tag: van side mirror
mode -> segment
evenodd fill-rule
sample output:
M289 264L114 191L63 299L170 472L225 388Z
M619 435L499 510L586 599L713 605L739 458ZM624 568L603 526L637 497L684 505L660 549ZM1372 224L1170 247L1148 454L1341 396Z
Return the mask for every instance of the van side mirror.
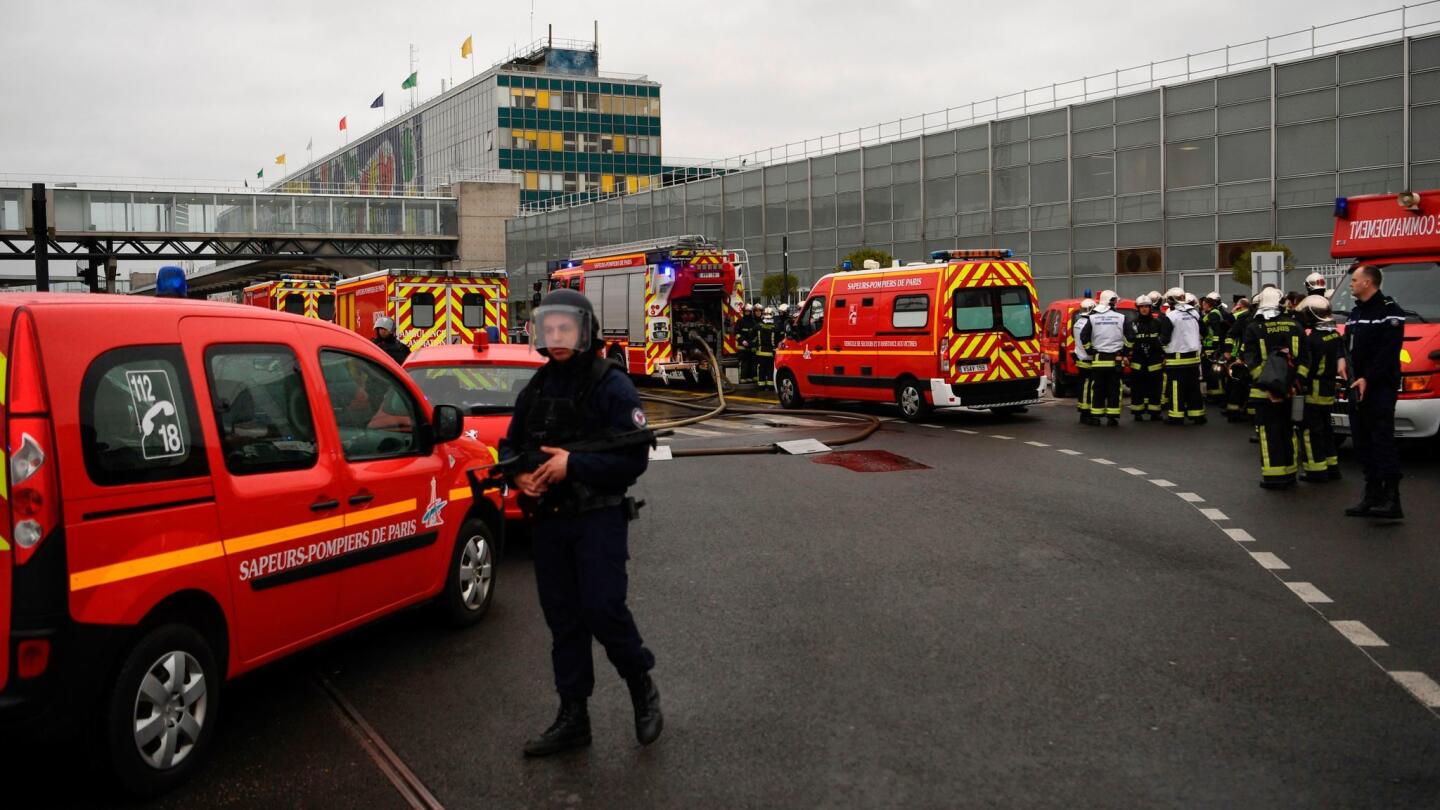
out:
M432 420L434 441L438 444L452 441L460 437L463 431L463 418L460 409L454 405L443 404L435 406Z

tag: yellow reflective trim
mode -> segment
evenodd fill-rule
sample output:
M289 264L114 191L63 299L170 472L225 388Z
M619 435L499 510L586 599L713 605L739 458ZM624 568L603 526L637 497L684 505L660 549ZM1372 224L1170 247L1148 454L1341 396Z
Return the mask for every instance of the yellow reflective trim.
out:
M3 537L0 537L0 551L10 551L10 546Z
M114 564L72 574L70 578L70 591L77 591L171 569L219 558L225 553L224 544L216 542Z
M223 541L225 554L236 554L284 542L320 532L344 528L346 524L343 516L330 517L242 536Z
M470 487L459 487L451 490L449 494L449 501L456 502L466 500L472 498L472 493Z
M348 527L392 516L417 509L417 502L414 498L404 501L376 507L344 515L344 526Z
M8 388L8 377L7 373L8 359L4 354L0 354L0 407L5 404L6 389Z
M8 460L5 453L0 452L0 498L8 500L9 495L8 490ZM0 382L0 389L4 388L3 382Z

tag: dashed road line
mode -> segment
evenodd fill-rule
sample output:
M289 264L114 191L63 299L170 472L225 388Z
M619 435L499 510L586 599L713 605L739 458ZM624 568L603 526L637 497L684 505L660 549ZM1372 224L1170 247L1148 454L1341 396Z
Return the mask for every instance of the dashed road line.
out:
M1144 476L1148 474L1145 471L1134 467L1125 467L1120 470L1133 476Z
M1095 463L1106 466L1114 466L1117 462L1104 458L1090 458L1089 460Z
M1287 587L1308 604L1332 604L1333 600L1309 582L1286 582Z
M1061 448L1056 451L1068 455L1075 456L1084 455L1079 451L1068 449Z
M1172 488L1176 486L1176 484L1165 479L1150 479L1150 483L1163 488Z
M1424 673L1411 671L1398 671L1388 673L1393 679L1408 691L1418 700L1427 707L1434 709L1440 709L1440 685Z
M1015 437L1011 436L997 434L991 434L989 437L1002 440L1013 440Z
M939 424L925 423L919 423L920 427L935 429L944 429L944 426Z
M956 432L969 435L978 435L978 431L960 428L954 428L953 431Z
M1233 528L1227 528L1223 530L1232 540L1239 542L1255 542L1255 538L1247 531L1243 529Z
M1268 570L1289 570L1290 566L1273 553L1269 552L1250 552L1252 558L1264 568Z
M1358 647L1389 647L1387 643L1360 621L1348 620L1330 621L1333 627Z
M1229 519L1225 513L1219 509L1213 508L1203 508L1198 510L1206 517L1212 521L1228 521Z
M672 432L682 435L694 437L708 438L724 436L724 432L683 426L672 428Z
M1205 499L1197 494L1192 492L1180 492L1176 495L1183 500L1190 503L1197 503L1204 502Z
M1024 444L1035 447L1039 448L1043 448L1050 447L1050 445L1042 442L1034 441L1028 441Z

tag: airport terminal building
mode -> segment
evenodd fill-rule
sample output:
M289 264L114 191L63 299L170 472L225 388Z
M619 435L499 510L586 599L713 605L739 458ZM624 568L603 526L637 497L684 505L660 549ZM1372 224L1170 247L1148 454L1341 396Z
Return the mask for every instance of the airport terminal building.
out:
M1440 187L1440 35L1402 37L1328 54L1239 69L1211 70L1205 79L1174 79L1128 93L1118 73L1109 98L1047 105L1043 111L966 121L963 126L911 128L918 134L873 139L883 142L794 159L752 161L730 174L523 215L507 223L506 250L513 294L527 295L531 282L544 278L546 261L565 257L572 249L681 234L701 234L749 253L753 283L782 270L781 237L788 238L790 272L806 287L855 249L871 246L912 262L939 248L1009 248L1032 265L1041 301L1111 287L1128 296L1180 284L1193 292L1245 292L1229 278L1229 266L1244 249L1272 241L1291 247L1299 266L1327 264L1335 196Z

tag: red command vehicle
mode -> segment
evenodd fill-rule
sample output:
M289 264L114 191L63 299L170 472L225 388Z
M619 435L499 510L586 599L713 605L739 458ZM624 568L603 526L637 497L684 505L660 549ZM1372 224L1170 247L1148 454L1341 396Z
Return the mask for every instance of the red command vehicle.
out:
M816 283L804 305L795 338L784 341L776 356L776 386L782 406L799 408L806 398L896 402L907 420L923 419L933 408L980 408L1006 412L1039 402L1041 371L1038 310L1030 271L1024 263L1011 261L1009 250L942 251L932 254L933 263L826 275Z
M711 371L708 357L699 344L707 343L724 366L738 361L735 327L743 300L743 287L737 268L738 254L723 249L701 236L682 236L583 250L564 260L549 263L550 288L568 288L583 291L595 307L608 355L633 375L655 375L664 380L691 378L697 380Z
M151 796L183 780L204 757L224 703L223 681L407 606L432 601L455 624L479 620L493 596L493 565L504 535L498 494L473 492L466 473L491 461L480 442L462 437L461 414L452 405L429 408L420 389L369 341L337 326L229 303L40 293L0 297L0 351L4 360L0 428L9 449L0 515L0 725L10 741L80 722L97 738L124 787Z
M498 462L498 443L508 430L518 395L547 359L527 344L492 344L482 331L473 345L446 345L423 348L411 353L404 363L404 368L416 382L432 404L447 404L457 406L464 416L466 435L479 441L489 448L493 461ZM522 517L515 491L507 491L504 497L504 512L506 519L517 520Z
M243 291L243 303L325 321L334 321L335 311L335 280L333 276L310 274L287 274L278 279L264 282L246 287Z
M1046 309L1042 317L1041 350L1044 357L1044 368L1048 383L1056 396L1067 396L1078 379L1079 370L1074 360L1074 319L1084 298L1072 298L1054 301ZM1139 314L1132 299L1121 298L1117 307L1125 316L1128 322L1133 323Z
M1331 256L1381 268L1383 275L1382 291L1408 313L1401 359L1402 382L1396 409L1396 437L1419 438L1440 434L1440 190L1337 198ZM1343 280L1332 298L1332 309L1341 328L1355 302ZM1349 415L1339 408L1333 417L1340 432L1349 432Z
M433 271L390 269L342 280L336 284L336 324L373 339L375 321L382 316L395 320L397 338L412 349L449 343L473 343L476 332L495 327L498 342L508 341L508 278L505 270Z

